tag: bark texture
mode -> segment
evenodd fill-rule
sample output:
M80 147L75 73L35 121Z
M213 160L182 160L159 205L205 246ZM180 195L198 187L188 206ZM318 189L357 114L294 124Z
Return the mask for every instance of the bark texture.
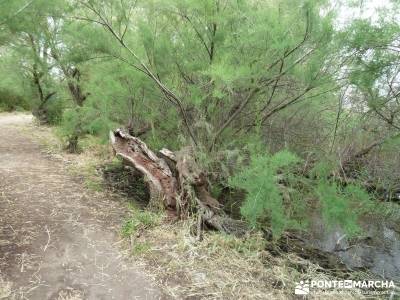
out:
M164 204L166 208L173 209L176 207L176 201L178 193L178 188L176 180L172 175L172 173L166 162L158 157L155 153L148 148L146 144L139 139L130 135L121 129L117 129L116 131L110 134L110 137L113 148L117 156L121 157L124 161L132 165L136 169L142 173L145 177L154 187L158 191L162 194Z

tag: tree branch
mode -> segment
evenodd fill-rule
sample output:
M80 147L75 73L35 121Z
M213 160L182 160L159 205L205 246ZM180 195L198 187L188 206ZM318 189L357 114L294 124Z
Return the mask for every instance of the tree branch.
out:
M216 133L214 137L210 146L209 150L212 151L215 146L216 142L221 134L239 114L247 105L254 96L258 93L259 89L260 88L253 88L248 94L244 101L240 104L240 105L231 115L223 124Z
M84 6L94 13L100 20L100 24L102 23L103 25L112 35L119 43L122 47L128 51L139 64L143 68L143 72L155 82L167 99L172 101L176 103L178 107L184 123L185 127L186 127L190 137L195 145L197 146L198 144L188 120L185 109L184 108L182 102L178 96L177 96L160 81L158 77L154 74L144 62L142 62L135 52L131 49L125 43L108 22L94 7L88 4L81 2Z

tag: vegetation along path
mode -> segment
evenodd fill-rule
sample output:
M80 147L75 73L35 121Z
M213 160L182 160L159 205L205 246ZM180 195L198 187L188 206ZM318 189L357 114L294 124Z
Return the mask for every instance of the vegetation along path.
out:
M102 195L89 192L69 175L63 163L50 158L42 151L37 143L21 130L31 122L31 115L0 115L0 298L13 299L97 299L160 299L162 296L150 279L146 278L141 267L127 262L119 249L118 226L125 209L123 205Z

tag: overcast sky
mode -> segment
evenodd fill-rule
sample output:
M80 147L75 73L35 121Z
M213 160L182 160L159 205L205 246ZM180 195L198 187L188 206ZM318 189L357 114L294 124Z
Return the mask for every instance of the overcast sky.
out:
M358 3L360 4L353 7L346 6L339 3L342 1L333 0L334 4L338 10L338 14L337 23L340 27L351 21L352 19L359 18L367 18L373 21L378 20L379 12L382 8L386 9L391 10L395 9L391 0L362 0L354 1L354 3Z

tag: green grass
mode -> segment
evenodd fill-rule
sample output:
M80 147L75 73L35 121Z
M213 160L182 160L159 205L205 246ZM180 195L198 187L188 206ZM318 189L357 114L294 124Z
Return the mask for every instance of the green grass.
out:
M148 211L144 211L136 209L132 204L131 209L130 215L124 222L122 226L121 233L123 237L129 237L135 234L141 230L153 228L160 224L161 219L161 215L159 214Z
M85 187L92 191L99 192L103 191L104 189L102 182L97 178L85 178L84 181Z
M132 255L139 256L144 254L148 252L151 248L151 247L150 243L146 242L136 242L133 247L132 250Z

